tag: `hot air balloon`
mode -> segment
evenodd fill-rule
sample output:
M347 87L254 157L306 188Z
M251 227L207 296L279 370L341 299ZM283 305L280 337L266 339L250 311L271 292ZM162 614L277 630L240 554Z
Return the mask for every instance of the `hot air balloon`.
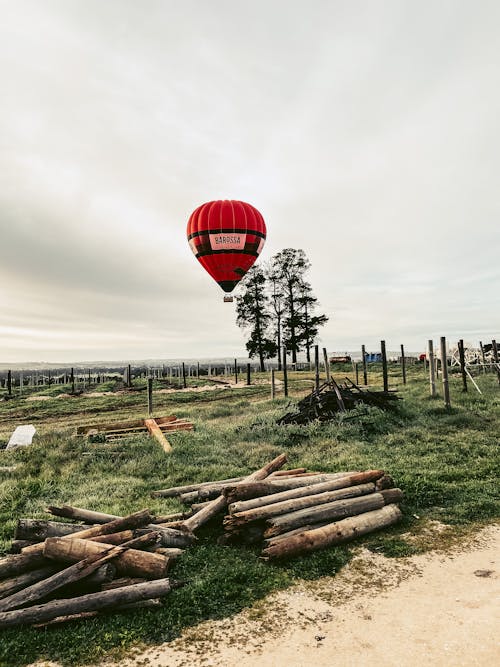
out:
M190 216L187 227L188 242L195 256L204 268L226 293L230 293L254 263L262 250L266 236L266 225L260 212L250 204L234 200L219 200L206 203L197 208ZM232 301L232 297L225 297L224 301Z

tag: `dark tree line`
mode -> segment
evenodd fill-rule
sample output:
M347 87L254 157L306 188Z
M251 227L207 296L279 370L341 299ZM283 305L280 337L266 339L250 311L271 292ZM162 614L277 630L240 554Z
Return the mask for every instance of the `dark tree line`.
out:
M237 307L237 324L248 333L246 347L251 358L258 358L263 372L265 359L277 357L279 370L282 365L282 351L283 345L291 354L293 363L297 362L297 354L304 349L310 362L310 351L318 334L319 328L329 320L326 315L315 314L318 302L306 277L310 264L303 250L287 248L274 255L266 267L254 266L240 282L239 293L236 297Z

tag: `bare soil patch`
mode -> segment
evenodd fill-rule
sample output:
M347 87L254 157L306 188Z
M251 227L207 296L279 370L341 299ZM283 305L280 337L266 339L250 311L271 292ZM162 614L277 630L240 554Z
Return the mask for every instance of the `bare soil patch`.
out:
M423 664L445 666L487 666L499 663L500 609L500 525L486 528L473 539L448 552L433 552L409 558L389 559L362 549L338 576L300 585L269 597L231 619L204 623L185 631L179 639L140 653L120 664L179 667L198 665L218 667L282 667L326 666L347 667L382 664L388 667L419 667Z

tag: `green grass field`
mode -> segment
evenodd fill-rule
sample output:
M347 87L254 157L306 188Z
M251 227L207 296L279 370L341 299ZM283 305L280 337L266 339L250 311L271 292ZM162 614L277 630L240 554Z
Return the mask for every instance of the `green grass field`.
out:
M431 540L405 541L404 533L418 534L430 519L452 525L457 535L498 518L500 391L495 374L477 377L483 396L470 387L467 394L462 393L460 376L451 375L452 410L446 412L441 396L431 400L422 366L408 368L408 385L402 386L398 367L393 366L390 377L391 388L397 387L402 398L393 412L361 408L334 422L278 427L275 420L313 386L310 374L291 374L291 398L269 401L269 385L255 384L250 387L155 394L155 415L174 414L194 420L196 431L170 434L174 452L167 456L156 442L145 435L108 443L90 443L74 436L76 425L145 416L145 390L89 398L75 397L33 401L17 398L0 403L0 443L5 443L16 424L33 423L40 433L33 446L11 452L0 451L0 466L19 465L14 472L0 472L0 550L8 550L17 519L25 517L50 518L43 511L48 504L69 504L121 515L147 507L153 512L164 514L182 509L177 500L149 498L152 490L185 483L238 476L252 471L283 451L287 453L290 467L302 466L319 471L384 468L405 493L403 524L363 539L364 546L390 556L407 555L436 546ZM276 565L260 562L257 549L237 546L217 546L216 539L222 530L218 519L201 531L198 544L185 552L172 571L172 577L188 581L186 586L170 594L161 610L121 613L44 629L22 628L0 632L0 665L24 665L36 659L58 660L65 665L94 664L104 657L118 658L133 645L158 643L176 637L183 628L205 619L229 616L277 589L292 585L300 578L311 579L336 573L349 559L355 544L329 549ZM379 367L370 366L369 383L380 388L381 375ZM339 381L350 371L347 367L334 376Z

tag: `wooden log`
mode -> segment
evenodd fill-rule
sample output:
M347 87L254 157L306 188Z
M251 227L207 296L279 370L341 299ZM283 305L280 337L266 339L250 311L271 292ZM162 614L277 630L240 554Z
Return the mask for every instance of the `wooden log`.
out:
M299 475L303 474L307 472L306 468L298 468L294 469L284 470L278 470L273 473L268 477L270 478ZM311 474L315 474L317 473L313 473Z
M311 485L318 485L330 481L342 478L354 473L354 471L343 473L324 473L315 475L311 477L299 476L294 476L287 478L272 478L261 481L244 482L229 486L223 487L223 492L231 503L241 500L251 499L284 491L300 488Z
M82 539L94 537L101 535L115 533L125 529L134 528L150 523L152 517L146 508L122 518L116 519L105 524L97 525L87 529L59 538L64 540L71 539L75 537ZM44 549L44 543L40 543L26 548L22 552L26 554L31 553L42 553Z
M393 479L390 475L386 474L383 475L383 476L376 480L375 485L377 491L382 491L380 490L392 488L394 487L394 483Z
M44 557L42 553L28 554L22 553L20 554L10 556L0 559L0 579L6 578L19 575L30 570L46 567L53 564L49 560Z
M140 551L136 549L126 549L113 559L118 574L148 578L160 578L164 577L169 568L170 560L162 555L145 551ZM97 554L105 555L109 551L109 546L95 542L76 538L69 540L65 538L48 538L45 542L44 553L48 558L69 562L76 562ZM124 547L112 547L118 550Z
M212 501L204 508L185 521L184 524L185 528L193 532L215 515L224 510L227 504L227 498L223 495L221 495ZM281 468L286 463L287 459L286 454L281 454L263 467L245 478L246 481L257 481L265 478L273 472Z
M391 488L385 489L380 491L380 493L383 497L386 505L402 502L404 495L401 489L397 488Z
M171 548L155 547L157 548L153 548L154 553L157 553L167 557L170 559L174 560L183 554L184 550L181 549Z
M0 582L0 599L16 593L16 592L48 577L60 570L63 566L59 564L51 564L51 565L24 573L12 578L6 579Z
M8 553L13 554L20 554L24 548L32 545L37 543L37 541L29 540L21 540L15 539L11 541L10 547Z
M92 526L83 524L73 524L60 522L31 519L19 519L15 531L15 540L29 540L35 542L42 541L49 537L59 537L88 529Z
M322 521L335 521L343 518L376 510L382 508L385 504L384 497L379 493L374 493L369 495L336 501L320 505L307 508L279 516L270 517L266 522L268 527L263 534L265 538L289 531L301 526Z
M193 512L192 510L186 510L188 511L174 513L167 515L163 515L155 516L152 523L156 525L159 524L163 524L172 522L181 521L192 516Z
M112 580L112 581L104 583L102 586L102 590L113 590L117 588L134 585L138 583L143 583L147 581L146 579L137 577L136 578L128 577L121 577Z
M174 587L170 579L163 578L156 581L150 581L107 591L103 591L69 599L56 600L24 609L9 611L0 613L0 628L37 623L43 623L58 617L91 611L98 611L141 600L165 597ZM65 538L49 538L53 540L62 540Z
M172 447L168 440L167 440L159 426L154 419L145 419L144 423L148 431L160 444L163 448L164 452L169 453L172 451Z
M373 483L368 483L344 488L326 492L292 499L270 504L240 512L233 513L224 518L224 526L226 530L233 530L238 527L254 521L262 521L272 517L276 517L292 513L309 508L316 508L323 505L350 498L354 498L365 495L373 494L375 491L375 487ZM314 521L310 521L307 523L314 523Z
M277 493L273 493L271 488L265 486L266 482L259 483L259 489L256 484L254 490L248 485L241 494L238 488L234 494L231 490L227 493L228 503L230 499L229 510L231 514L241 512L268 505L301 497L308 496L376 481L383 476L383 471L376 470L359 473L346 473L325 482L311 484ZM237 497L246 496L250 499L237 502L233 502L232 498Z
M292 530L285 533L279 534L263 540L263 546L264 548L284 539L297 535L310 530L322 527L332 522L328 521L322 521L324 522L313 523L304 525Z
M25 588L5 598L0 601L0 611L7 611L32 604L46 597L53 592L76 582L93 574L110 560L120 557L126 557L129 552L136 549L130 549L126 546L109 546L96 544L97 550L91 550L81 559L77 559L79 562ZM151 540L148 535L137 539L131 540L128 545L148 544ZM62 538L47 538L45 546L53 540L62 540ZM71 541L65 543L71 544Z
M204 482L164 489L151 492L151 497L174 497L197 490L205 486L210 486L215 484L219 484L223 485L236 482L243 480L243 477L237 477L223 480L216 480L209 482Z
M262 553L262 558L267 560L294 556L327 547L335 544L339 544L387 526L392 525L402 519L402 513L396 505L388 505L379 509L341 520L316 529L310 530L280 541L264 549Z
M109 526L110 523L125 519L122 517L65 505L60 507L50 506L46 510L55 515L87 521L91 523L105 524ZM170 528L160 527L153 523L148 523L144 528L161 533L160 534L163 547L175 547L180 548L188 546L194 542L196 538L188 532L184 530L175 530ZM106 533L120 532L120 528L111 531L108 527ZM74 536L81 537L75 533ZM155 518L150 516L150 520Z

